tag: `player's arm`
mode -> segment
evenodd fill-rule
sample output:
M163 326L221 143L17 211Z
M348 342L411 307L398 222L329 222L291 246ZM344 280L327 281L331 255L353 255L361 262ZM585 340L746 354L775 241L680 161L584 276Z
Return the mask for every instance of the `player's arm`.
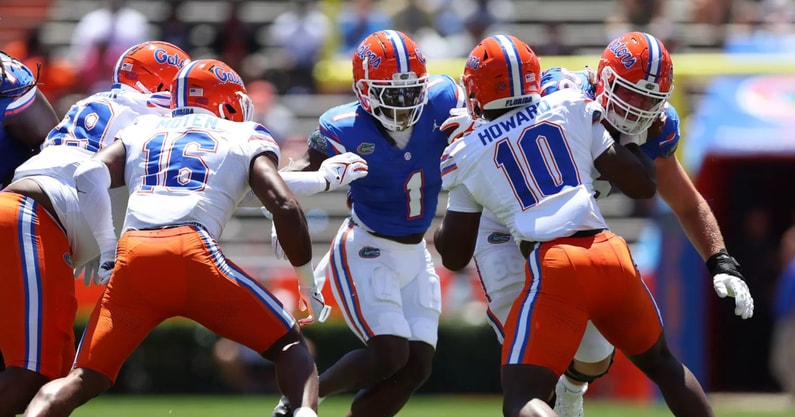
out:
M443 266L449 270L456 271L465 267L470 261L474 253L480 221L482 208L479 204L475 202L471 195L463 184L451 189L448 195L448 207L441 224L434 234L434 244L442 259Z
M37 88L34 92L35 96L30 104L23 110L16 114L5 117L3 121L3 127L15 140L19 141L32 149L37 148L43 143L52 128L58 124L59 120L52 106L44 95Z
M331 307L326 306L322 294L318 291L314 278L312 264L312 250L311 241L305 215L298 201L278 172L278 164L275 156L267 151L254 157L251 163L249 178L249 185L267 210L271 213L274 227L279 236L280 244L285 255L293 266L296 272L299 282L299 290L301 298L299 304L302 311L311 308L311 315L298 321L303 325L310 323L316 319L323 322L328 316Z
M96 276L99 280L96 284L106 284L115 265L115 257L117 241L112 215L111 199L107 189L124 185L124 168L126 157L126 150L122 141L117 141L110 146L98 152L90 159L81 162L75 171L74 176L79 205L96 240L100 249L100 263L99 270Z
M304 212L295 196L279 174L275 158L269 153L262 153L252 160L249 178L249 183L254 193L267 210L272 214L274 223L286 256L290 261L292 265L297 267L310 263L312 256L311 241Z
M701 257L705 261L725 247L721 232L716 219L706 201L696 188L675 156L669 157L659 157L654 160L658 175L658 188L660 195L677 217L683 229L691 242Z
M742 274L739 264L726 250L722 235L718 223L707 202L695 187L676 157L674 154L669 157L657 157L655 162L659 175L659 191L662 198L672 209L688 238L704 261L713 279L713 285L716 292L721 298L729 296L735 299L735 314L745 319L752 317L754 308L753 299Z
M614 142L593 161L602 178L608 180L630 198L643 199L653 197L656 192L656 173L654 164L637 144L630 143L625 146ZM610 135L600 123L594 123L592 136L606 139L605 135Z

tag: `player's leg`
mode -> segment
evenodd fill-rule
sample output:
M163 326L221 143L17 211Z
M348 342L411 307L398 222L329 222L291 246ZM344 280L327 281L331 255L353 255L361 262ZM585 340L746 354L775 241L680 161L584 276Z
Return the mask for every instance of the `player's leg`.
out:
M3 352L6 369L0 372L0 416L8 416L23 412L40 387L48 381L65 375L74 357L74 340L73 325L76 309L72 268L67 262L70 252L68 240L57 222L38 204L32 199L12 192L0 193L0 240L6 242L4 250L0 252L0 262L4 269L1 280L3 289L0 293L0 304L3 308L3 313L0 317L0 348Z
M417 276L402 288L401 294L404 316L410 327L411 331L409 346L409 355L407 363L391 377L359 392L352 403L350 416L394 416L405 405L416 390L422 386L430 375L438 334L438 323L441 312L441 295L440 282L430 255L423 245L412 250L413 255L406 254L402 259L412 258L423 261L425 266Z
M502 350L502 366L501 380L504 393L503 414L507 417L526 417L530 411L527 406L533 399L549 400L559 375L565 371L576 351L588 320L587 312L580 305L583 296L577 277L588 272L588 265L575 264L576 258L568 254L565 248L552 243L544 244L529 253L526 275L526 285L514 304L506 322L505 343Z
M75 368L65 377L51 381L40 389L28 408L25 416L38 417L67 416L76 408L110 388L115 381L124 362L156 326L179 309L178 301L184 298L185 267L183 258L180 254L181 242L170 239L161 239L158 235L170 233L171 229L160 231L127 231L118 242L116 267L103 295L94 309L82 337L75 360Z
M682 417L710 416L714 415L705 393L693 374L669 351L664 338L661 318L654 300L635 267L626 244L621 238L614 236L600 245L609 245L603 253L614 253L619 263L619 267L600 276L599 284L591 287L594 297L589 307L593 322L603 335L622 352L659 387L669 408L675 416Z
M320 395L323 397L345 391L356 390L371 386L392 376L406 365L409 359L409 338L412 333L403 313L401 295L401 277L414 269L414 259L407 259L405 255L405 245L373 236L346 220L332 244L330 258L330 283L334 297L349 327L365 343L367 347L349 352L320 375Z
M583 397L589 386L594 380L606 374L613 361L615 349L599 332L590 320L589 321L579 347L573 361L559 379L555 389L555 397L554 408L560 417L579 417L583 415Z
M196 321L215 333L252 349L274 363L278 386L290 404L295 405L300 416L311 416L317 414L318 396L318 379L316 367L296 320L280 301L256 280L222 255L219 245L200 229L195 235L186 238L185 247L190 248L189 252L198 254L191 259L188 274L191 278L187 285L189 296L182 315Z
M427 379L430 375L431 367L430 367L435 351L434 347L424 342L412 341L409 348L410 352L408 364L392 376L370 387L359 390L355 396L347 417L366 416L382 416L387 417L397 415L413 394Z
M509 233L504 233L481 227L478 234L478 238L473 258L483 292L488 304L487 315L488 322L494 330L499 343L502 344L504 337L503 331L504 325L512 305L526 283L524 273L526 260L521 254Z

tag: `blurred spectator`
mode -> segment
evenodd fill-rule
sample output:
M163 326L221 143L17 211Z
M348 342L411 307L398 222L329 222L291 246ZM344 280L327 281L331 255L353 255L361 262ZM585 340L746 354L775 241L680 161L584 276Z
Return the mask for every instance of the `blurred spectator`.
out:
M150 39L148 20L142 13L127 6L125 0L106 0L104 6L90 12L80 19L76 27L71 40L71 54L76 70L81 76L77 79L80 83L79 87L85 94L89 94L108 89L114 66L119 56L130 47Z
M53 57L51 48L41 42L41 31L42 25L29 30L25 39L12 41L3 48L5 52L18 59L35 73L38 68L38 87L54 107L60 118L71 103L59 106L59 103L64 96L71 93L79 93L75 89L75 69L68 60Z
M560 56L571 55L575 53L576 48L566 43L563 31L562 26L559 22L548 22L544 24L545 28L544 32L546 37L545 42L533 47L534 51L541 56Z
M242 7L244 4L244 0L233 0L228 3L228 14L226 18L219 28L212 46L219 59L223 61L244 75L244 73L241 69L244 59L257 50L258 48L254 29L246 22L242 20Z
M189 40L189 34L190 30L188 24L181 19L180 14L180 9L184 3L184 0L173 0L167 3L169 10L167 15L160 24L160 40L168 42L178 46L184 50L189 51L191 46Z
M464 29L462 17L453 6L453 0L436 0L435 7L432 7L434 18L434 26L441 36L447 37L461 33ZM470 48L466 48L468 52Z
M770 359L770 370L772 375L781 386L784 391L789 393L795 397L795 225L787 230L782 238L780 253L784 268L778 279L773 307L775 324L772 335Z
M433 28L434 23L432 17L423 2L416 0L405 0L404 5L392 16L393 28L405 33L413 39L416 38L417 34L423 29Z
M513 10L513 6L511 2L506 0L476 0L473 6L469 8L471 10L465 15L464 26L470 38L470 50L481 40L491 34L498 32L504 32L503 26L509 21Z
M263 124L272 134L281 147L290 137L295 135L294 129L295 121L295 115L290 109L278 102L276 95L276 90L273 84L267 81L261 80L257 80L247 84L247 91L254 105L255 112L253 117L253 121Z
M616 0L615 5L615 10L612 16L608 17L605 23L607 39L612 39L623 33L631 31L640 31L650 33L657 37L665 44L668 51L673 52L678 44L673 31L673 25L665 15L664 0Z
M282 14L275 19L270 29L269 37L276 50L286 77L284 90L288 93L316 93L316 87L313 72L316 61L320 58L320 54L330 31L329 19L316 6L314 0L294 0L292 9Z
M353 0L346 3L343 9L337 17L337 26L340 33L341 42L338 51L338 53L348 58L363 39L371 33L381 30L392 28L392 21L389 15L373 0Z
M780 272L779 251L779 238L772 228L773 221L771 209L763 204L758 204L750 207L739 216L739 233L735 234L727 246L730 252L735 256L742 267L743 274L755 301L760 307L754 311L753 320L734 322L724 341L728 346L746 346L742 349L731 349L728 353L727 360L733 364L732 371L726 377L725 382L734 389L754 391L775 389L775 384L767 368L767 356L770 351L773 318L771 309L762 307L772 305L776 278ZM721 308L730 310L735 307L725 302ZM748 340L754 340L754 344L747 344Z

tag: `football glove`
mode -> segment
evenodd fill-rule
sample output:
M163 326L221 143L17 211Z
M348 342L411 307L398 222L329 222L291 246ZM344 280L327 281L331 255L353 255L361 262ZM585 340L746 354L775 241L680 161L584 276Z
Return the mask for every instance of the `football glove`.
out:
M100 280L98 275L99 265L99 257L97 257L82 266L78 268L74 269L74 277L77 278L82 274L83 278L83 282L85 286L89 287L93 283L96 285L100 284Z
M450 116L444 121L440 127L440 130L448 137L448 144L451 144L477 128L481 124L485 121L481 119L472 119L467 108L454 108L450 110Z
M316 286L308 286L304 287L299 284L299 292L300 296L299 305L299 310L303 312L308 311L309 315L306 317L298 320L299 324L302 326L313 323L316 318L318 322L325 322L331 311L331 306L326 305L322 293L318 290Z
M323 161L318 171L324 177L328 184L328 191L333 191L351 183L351 182L366 176L368 172L367 162L363 158L352 152L347 152L327 159Z
M753 299L741 273L739 263L722 248L719 252L713 255L707 260L706 265L710 273L713 277L713 286L718 296L722 298L729 296L735 299L735 314L745 319L749 318L753 316L754 304Z
M115 255L115 251L111 251L113 252L104 253L100 255L99 262L99 267L93 283L100 285L106 285L109 281L111 277L115 264L116 259Z

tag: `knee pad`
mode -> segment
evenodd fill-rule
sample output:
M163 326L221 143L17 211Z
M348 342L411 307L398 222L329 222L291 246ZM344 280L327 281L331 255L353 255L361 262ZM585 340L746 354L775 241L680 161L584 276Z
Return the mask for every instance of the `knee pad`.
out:
M583 382L587 383L591 383L596 379L603 376L608 372L614 361L615 355L615 348L609 357L610 359L608 366L606 370L600 374L596 375L587 375L582 373L575 369L574 365L574 361L572 361L564 373L567 377L575 381Z

